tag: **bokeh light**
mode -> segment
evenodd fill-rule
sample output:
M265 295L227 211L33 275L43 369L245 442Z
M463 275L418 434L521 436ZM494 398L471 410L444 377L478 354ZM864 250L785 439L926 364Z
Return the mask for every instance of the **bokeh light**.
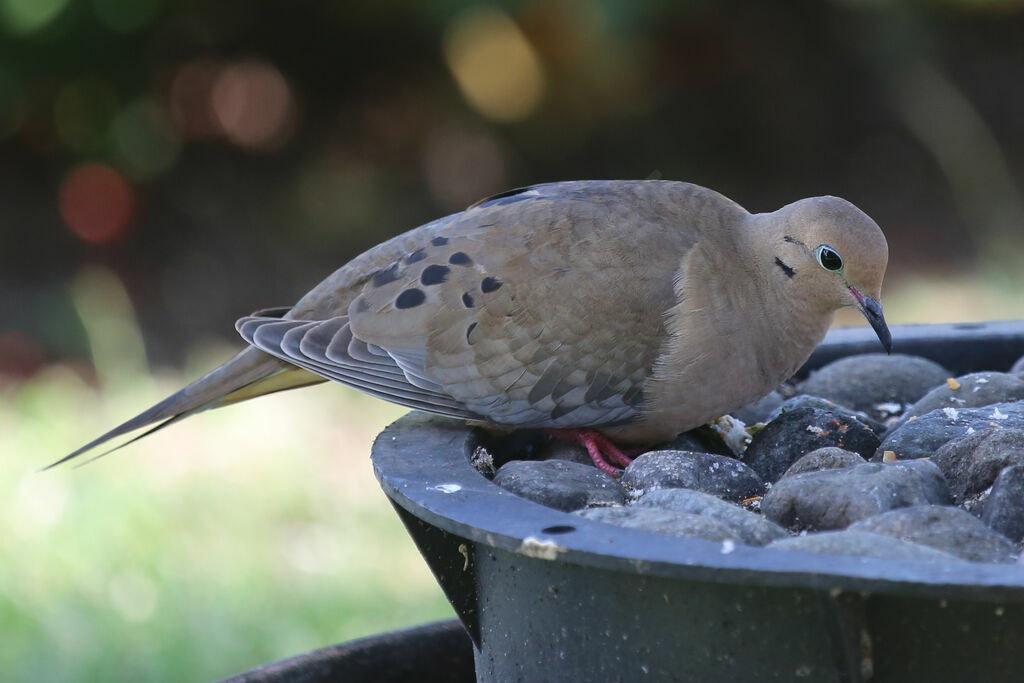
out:
M118 155L135 179L149 179L167 170L177 159L180 149L180 143L165 113L154 98L144 97L131 103L119 111L112 127L112 132L114 147Z
M0 21L14 32L26 34L35 32L45 27L57 17L65 8L70 0L0 0Z
M211 59L201 58L184 63L173 76L170 87L170 102L172 119L184 139L201 141L214 139L222 135L222 130L213 111L211 101L211 93L219 72L219 65Z
M185 140L211 140L223 138L238 146L254 151L268 152L278 149L290 139L296 128L296 106L292 91L282 73L269 62L253 59L224 64L211 59L201 58L183 65L173 77L170 90L172 118Z
M523 120L535 111L541 101L544 88L544 78L540 59L535 49L513 20L505 13L493 8L475 7L466 10L453 19L444 37L444 52L447 63L464 97L483 116L498 122L513 122Z
M287 83L280 71L268 63L261 61L249 61L227 66L220 71L212 87L212 109L226 137L237 145L256 150L269 150L278 148L287 141L294 129L292 95Z
M135 205L134 193L127 181L114 169L104 164L96 163L86 163L75 168L64 178L59 191L59 207L61 215L72 232L84 241L95 244L109 243L121 236L129 226L133 216Z

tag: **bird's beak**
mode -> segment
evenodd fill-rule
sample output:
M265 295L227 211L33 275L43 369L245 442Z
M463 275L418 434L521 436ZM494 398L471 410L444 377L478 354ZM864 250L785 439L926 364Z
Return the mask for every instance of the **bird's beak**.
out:
M875 298L861 294L856 288L850 287L851 292L859 304L858 308L862 313L878 336L879 340L887 353L892 353L892 342L891 335L883 315L883 311L881 303Z

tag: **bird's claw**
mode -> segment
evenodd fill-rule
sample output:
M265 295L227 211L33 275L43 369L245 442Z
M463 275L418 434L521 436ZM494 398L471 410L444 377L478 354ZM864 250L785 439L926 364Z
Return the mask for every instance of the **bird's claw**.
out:
M628 466L633 460L602 433L595 429L583 428L571 428L569 429L546 429L547 433L561 439L578 443L586 449L595 466L612 476L617 478L622 475L622 470L614 465Z

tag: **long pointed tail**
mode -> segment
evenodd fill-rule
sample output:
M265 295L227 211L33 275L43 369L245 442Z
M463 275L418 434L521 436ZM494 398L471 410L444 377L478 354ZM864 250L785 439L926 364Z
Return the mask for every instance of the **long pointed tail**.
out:
M291 365L250 346L224 364L136 416L44 468L49 469L75 458L115 438L156 423L160 424L117 447L121 447L158 430L180 419L204 410L234 403L261 395L322 382L323 378Z

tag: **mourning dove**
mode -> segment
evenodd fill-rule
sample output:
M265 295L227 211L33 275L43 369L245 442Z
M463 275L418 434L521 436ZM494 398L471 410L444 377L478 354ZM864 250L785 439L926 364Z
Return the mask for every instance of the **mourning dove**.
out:
M793 375L823 338L837 309L851 305L862 312L887 350L892 345L878 298L888 256L887 242L877 224L849 202L832 196L803 199L771 213L751 214L725 196L691 183L653 181L586 181L543 184L502 193L382 243L343 265L290 308L264 310L237 321L236 329L251 346L205 376L54 464L73 458L117 436L160 421L152 431L191 414L271 392L333 380L407 407L471 421L514 428L541 428L584 443L598 467L610 472L630 461L615 445L662 442L756 400Z

